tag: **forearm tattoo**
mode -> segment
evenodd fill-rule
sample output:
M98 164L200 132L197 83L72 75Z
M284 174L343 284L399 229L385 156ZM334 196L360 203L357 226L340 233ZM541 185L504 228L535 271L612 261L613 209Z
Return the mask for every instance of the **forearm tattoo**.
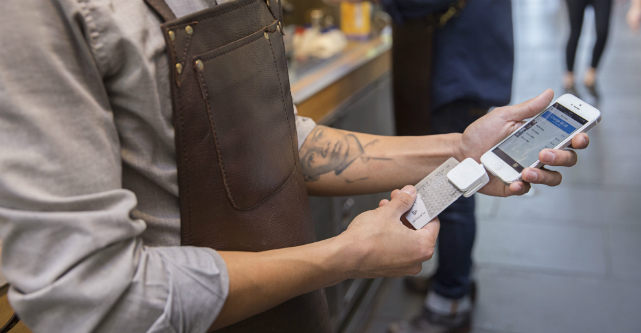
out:
M377 144L378 138L364 145L361 142L354 134L346 134L345 132L324 126L317 126L308 136L300 152L300 157L303 173L306 181L315 181L319 180L321 175L331 172L338 176L356 161L361 161L367 163L372 160L392 160L389 158L368 156L366 152L367 147ZM347 183L351 183L368 179L367 174L360 177L352 179L343 177Z

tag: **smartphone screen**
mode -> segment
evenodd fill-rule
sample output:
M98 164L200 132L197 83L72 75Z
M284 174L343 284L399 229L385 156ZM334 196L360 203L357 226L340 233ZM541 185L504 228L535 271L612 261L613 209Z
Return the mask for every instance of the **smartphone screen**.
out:
M529 123L522 127L509 138L498 146L492 152L513 168L520 173L525 167L529 167L537 161L539 153L542 149L549 148L554 148L571 135L578 129L588 122L588 121L565 107L559 103L555 103Z

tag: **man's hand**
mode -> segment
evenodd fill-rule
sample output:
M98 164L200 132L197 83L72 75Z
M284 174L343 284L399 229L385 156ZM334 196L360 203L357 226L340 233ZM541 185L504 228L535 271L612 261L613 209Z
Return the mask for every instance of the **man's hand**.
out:
M416 188L408 185L401 191L396 190L393 199L377 209L363 213L356 217L345 232L336 237L305 245L260 252L244 252L222 251L218 252L225 261L229 278L229 295L222 310L210 329L219 329L264 311L287 300L310 291L330 286L348 278L398 277L410 274L417 274L421 269L421 263L432 257L440 225L436 218L420 230L412 230L404 226L399 218L410 209L416 197Z
M460 141L458 159L462 160L469 156L479 162L481 155L515 131L523 124L523 120L534 116L546 108L552 100L554 95L552 90L549 89L535 98L520 104L496 109L479 119L468 127L463 134ZM531 183L542 184L550 186L560 185L562 177L559 172L543 169L525 168L522 173L523 181L513 182L508 188L495 177L490 175L491 181L478 192L490 195L499 196L521 195L529 191ZM540 161L545 165L570 167L576 164L578 155L572 150L543 149L539 154ZM579 133L572 140L572 148L577 149L585 149L589 143L589 138L587 134Z
M345 232L335 239L346 245L348 249L344 259L352 268L347 277L352 278L395 277L418 274L422 267L422 262L427 261L432 257L440 226L438 219L433 220L420 230L411 230L401 223L401 216L410 209L416 198L416 190L413 186L407 185L401 191L396 190L391 201L387 201L375 210L365 212L356 217Z

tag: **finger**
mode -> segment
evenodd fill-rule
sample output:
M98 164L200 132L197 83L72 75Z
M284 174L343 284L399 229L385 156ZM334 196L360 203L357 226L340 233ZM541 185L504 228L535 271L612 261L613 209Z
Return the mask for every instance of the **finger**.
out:
M401 215L409 210L412 206L416 198L416 188L411 185L407 185L399 192L392 199L389 203L379 209L388 210L395 217L400 218Z
M391 193L391 197L392 199L402 190L397 189L396 189L392 191Z
M543 163L547 165L554 166L564 166L569 167L574 166L577 162L578 157L575 151L571 150L565 150L543 149L539 154L539 160Z
M509 187L507 187L508 192L506 196L517 195L522 195L528 192L531 188L531 184L526 182L518 181L516 181L511 183Z
M382 207L388 203L389 203L389 200L385 199L382 199L379 203L379 207Z
M527 182L546 185L551 186L556 186L560 184L562 180L562 175L558 172L544 169L526 168L522 173L522 179Z
M424 230L429 231L429 235L433 235L435 241L440 229L440 220L436 217L420 229L420 230Z
M423 242L421 248L421 258L423 262L432 258L434 252L434 248L440 229L440 222L438 218L434 218L433 220L428 223L422 228L416 231L424 237Z
M515 105L502 108L503 111L506 116L508 121L520 121L524 119L529 118L534 116L546 108L551 102L554 96L554 92L550 89L546 89L543 93L536 97L525 102Z
M589 143L589 136L585 133L578 133L572 140L571 147L575 149L584 149L588 147Z

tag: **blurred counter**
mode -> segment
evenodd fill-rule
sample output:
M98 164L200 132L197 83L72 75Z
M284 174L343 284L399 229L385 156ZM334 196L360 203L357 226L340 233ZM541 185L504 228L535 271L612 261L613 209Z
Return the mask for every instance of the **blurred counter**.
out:
M366 41L350 41L345 50L330 58L321 60L311 58L303 62L291 61L289 66L291 90L299 115L310 117L320 124L350 131L382 135L395 135L391 85L391 34L384 34L379 37ZM331 321L334 332L353 333L361 331L370 311L371 306L382 282L383 278L347 280L326 289ZM389 193L339 197L309 197L317 238L321 240L335 236L343 232L354 218L362 212L376 208L380 200L389 196Z
M350 41L346 49L333 57L321 60L311 58L303 62L294 60L289 63L289 71L291 87L294 102L297 106L299 115L313 118L317 123L328 124L339 115L335 113L355 95L376 81L389 72L391 64L391 35L387 33L368 41Z

